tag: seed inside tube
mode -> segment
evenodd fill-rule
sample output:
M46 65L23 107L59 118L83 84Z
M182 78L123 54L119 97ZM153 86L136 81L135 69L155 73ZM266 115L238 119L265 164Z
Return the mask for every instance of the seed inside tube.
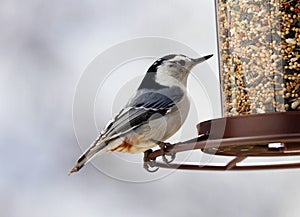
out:
M225 116L245 115L257 113L278 112L293 111L300 110L300 34L300 0L290 0L270 1L266 4L266 0L218 0L219 37L220 55L220 65L222 76L222 83L225 101L224 106Z

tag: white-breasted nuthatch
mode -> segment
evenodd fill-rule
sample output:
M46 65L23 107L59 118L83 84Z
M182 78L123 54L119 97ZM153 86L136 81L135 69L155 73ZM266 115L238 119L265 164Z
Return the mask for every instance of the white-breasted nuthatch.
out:
M163 57L155 61L148 70L145 76L133 97L129 101L125 107L110 121L100 135L80 157L77 161L75 166L69 173L77 172L94 157L101 154L109 152L116 152L139 153L144 152L154 147L167 139L176 133L180 128L188 115L190 104L186 91L187 81L188 76L192 68L196 65L212 57L212 55L208 55L200 58L193 59L181 54L178 55L172 54Z

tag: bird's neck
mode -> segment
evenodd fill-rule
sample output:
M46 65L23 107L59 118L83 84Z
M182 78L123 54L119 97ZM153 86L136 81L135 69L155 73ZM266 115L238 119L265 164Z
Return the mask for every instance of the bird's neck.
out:
M140 90L141 89L149 89L156 90L166 88L169 86L163 85L161 84L156 82L156 73L152 72L147 72L147 73L143 79L138 89Z

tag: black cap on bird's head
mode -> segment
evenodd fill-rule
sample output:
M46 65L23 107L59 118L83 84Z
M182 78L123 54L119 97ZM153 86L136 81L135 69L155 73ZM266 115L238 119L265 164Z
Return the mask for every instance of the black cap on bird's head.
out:
M194 58L194 59L181 54L170 54L165 56L164 56L155 61L148 70L148 72L155 72L159 69L158 68L165 66L172 66L176 67L177 66L185 68L186 70L190 70L196 65L212 57L214 55L208 55L198 58Z

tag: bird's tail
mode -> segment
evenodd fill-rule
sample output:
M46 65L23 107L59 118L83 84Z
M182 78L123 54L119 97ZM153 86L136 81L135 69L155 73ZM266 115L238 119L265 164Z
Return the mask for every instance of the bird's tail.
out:
M97 140L93 142L91 146L81 155L77 161L75 166L69 171L69 175L75 172L77 172L83 167L93 158L102 151L102 152L106 152L105 151L106 144L103 142L99 142L99 139L97 139Z

